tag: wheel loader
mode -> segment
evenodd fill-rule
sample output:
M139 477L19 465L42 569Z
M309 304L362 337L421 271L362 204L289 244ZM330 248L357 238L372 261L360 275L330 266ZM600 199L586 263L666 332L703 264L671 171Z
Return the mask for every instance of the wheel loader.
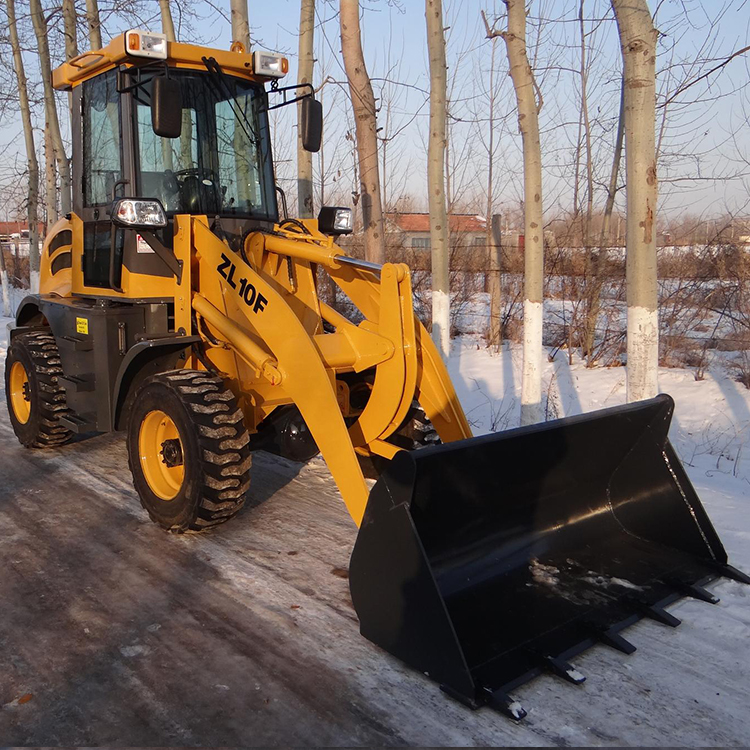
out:
M750 578L729 565L724 549L667 437L674 404L669 396L474 439L442 358L414 313L409 269L403 263L376 265L347 255L335 241L353 228L349 209L323 206L317 220L290 218L274 178L269 112L288 103L300 107L299 137L308 151L320 148L322 111L310 86L279 86L289 64L283 56L234 46L228 51L169 42L160 34L131 29L98 51L80 55L54 70L54 86L72 95L73 210L48 230L41 257L40 293L23 299L10 331L4 382L11 423L20 443L31 449L57 449L78 434L123 430L136 492L152 520L170 532L207 531L236 516L251 488L251 453L262 448L300 461L321 453L359 530L350 563L350 590L364 636L437 682L447 694L473 708L489 705L517 720L525 714L510 692L544 670L576 684L584 678L568 661L597 642L629 654L634 648L620 632L644 616L673 627L679 621L664 607L685 595L716 602L704 585L722 575L750 583ZM317 285L325 273L360 313L357 322L322 301ZM371 492L361 466L368 461L380 474Z

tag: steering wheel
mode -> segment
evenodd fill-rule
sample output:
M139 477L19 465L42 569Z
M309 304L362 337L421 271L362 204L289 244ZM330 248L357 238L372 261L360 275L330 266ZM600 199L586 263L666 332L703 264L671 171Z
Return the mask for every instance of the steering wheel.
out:
M213 186L215 183L215 176L211 170L199 167L190 167L175 171L169 170L165 170L163 183L166 190L172 193L179 193L183 182L178 179L180 177L194 176L202 179L202 181L208 180Z

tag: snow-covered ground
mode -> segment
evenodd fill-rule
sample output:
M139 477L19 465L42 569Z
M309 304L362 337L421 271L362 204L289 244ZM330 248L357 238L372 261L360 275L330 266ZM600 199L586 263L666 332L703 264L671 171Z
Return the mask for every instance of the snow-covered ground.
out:
M577 658L575 664L591 677L575 698L569 686L543 677L515 692L531 713L519 727L486 712L472 714L434 694L434 685L408 671L357 636L350 612L336 639L342 650L311 641L308 648L320 648L331 671L346 673L352 690L368 689L361 711L391 723L398 714L403 729L391 738L414 744L637 745L750 745L750 717L747 710L750 680L747 644L750 637L750 588L724 579L711 588L722 600L717 607L685 599L670 609L685 622L676 631L645 621L628 632L640 650L630 659L598 647ZM701 382L688 370L661 369L659 387L677 401L671 438L734 565L750 572L750 393L717 364ZM448 368L476 435L518 426L520 411L521 347L506 343L499 353L490 353L479 336L466 335L453 340ZM259 603L278 600L279 613L286 605L273 577L268 584L252 561L263 551L264 514L270 518L271 535L286 522L286 505L269 502L257 509L259 526L243 529L241 525L199 540L164 536L165 544L198 550L218 566L234 601L244 601L250 590ZM567 352L560 352L544 366L544 389L547 418L567 416L625 402L625 368L586 368L580 360L569 365ZM57 471L67 467L73 479L79 475L114 507L128 507L127 514L145 515L133 498L121 448L98 447L97 439L64 449L49 460ZM336 494L322 462L315 459L278 493L304 497L306 482L314 504ZM316 596L298 599L306 612L327 629L335 620L321 602L325 589L315 580ZM414 717L408 705L397 708L401 695L421 701L426 713ZM7 319L0 318L0 376L5 363ZM293 557L275 557L269 567L282 565L300 575ZM337 554L343 563L348 549L331 531ZM0 408L0 433L9 432L3 404ZM341 518L341 538L348 538L348 519ZM302 548L328 543L321 539L299 543ZM280 621L280 637L286 637L286 626ZM356 668L342 664L350 657ZM34 503L33 495L21 502ZM88 453L85 460L73 456Z

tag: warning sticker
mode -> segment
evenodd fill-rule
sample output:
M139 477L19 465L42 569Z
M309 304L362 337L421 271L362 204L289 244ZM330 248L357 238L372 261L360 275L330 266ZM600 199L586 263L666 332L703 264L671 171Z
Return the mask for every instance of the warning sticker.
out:
M154 251L145 239L139 234L136 235L137 243L137 253L154 253Z
M88 320L84 318L76 317L76 332L80 334L89 334L89 329Z

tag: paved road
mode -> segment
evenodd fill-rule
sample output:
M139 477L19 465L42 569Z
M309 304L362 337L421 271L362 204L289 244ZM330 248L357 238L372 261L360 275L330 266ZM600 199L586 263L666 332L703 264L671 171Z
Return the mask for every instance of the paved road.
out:
M486 709L474 713L444 697L432 682L404 667L359 636L345 575L356 532L321 461L302 468L260 453L254 463L252 503L229 524L206 536L172 536L150 523L132 491L123 442L118 435L94 437L48 453L23 450L14 439L3 407L0 413L0 739L4 745L441 745L750 745L748 662L731 655L746 654L750 625L747 590L727 581L713 587L725 600L717 608L690 600L672 609L686 621L676 631L647 621L628 631L639 650L629 658L599 646L575 661L590 679L580 688L544 676L515 693L530 713L519 726Z

